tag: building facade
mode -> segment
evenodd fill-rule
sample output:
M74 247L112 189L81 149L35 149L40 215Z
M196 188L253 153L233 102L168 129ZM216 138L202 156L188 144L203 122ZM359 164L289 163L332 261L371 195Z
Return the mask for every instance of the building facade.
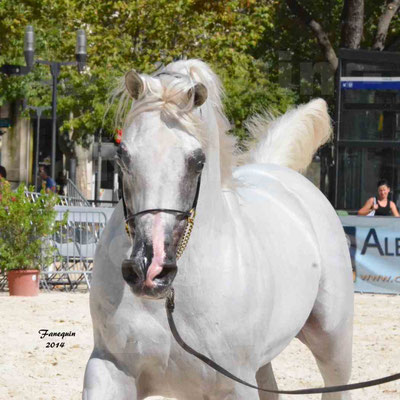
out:
M337 107L335 129L335 176L331 183L333 187L331 201L336 209L355 210L360 208L368 198L376 194L378 180L386 178L391 188L391 198L395 203L400 202L400 53L341 49L339 53L339 64L337 84Z

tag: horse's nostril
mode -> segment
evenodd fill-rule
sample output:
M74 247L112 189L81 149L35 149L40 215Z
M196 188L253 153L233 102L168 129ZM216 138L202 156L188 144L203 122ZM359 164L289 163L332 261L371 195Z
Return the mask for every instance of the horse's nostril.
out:
M122 269L122 274L125 281L129 284L137 284L140 280L144 281L144 274L140 267L131 259L127 259L123 261L121 269Z

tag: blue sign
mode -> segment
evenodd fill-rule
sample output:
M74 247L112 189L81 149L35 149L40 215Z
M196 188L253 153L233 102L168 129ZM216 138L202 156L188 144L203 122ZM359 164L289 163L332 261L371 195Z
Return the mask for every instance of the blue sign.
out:
M400 77L341 77L341 88L345 90L400 90Z

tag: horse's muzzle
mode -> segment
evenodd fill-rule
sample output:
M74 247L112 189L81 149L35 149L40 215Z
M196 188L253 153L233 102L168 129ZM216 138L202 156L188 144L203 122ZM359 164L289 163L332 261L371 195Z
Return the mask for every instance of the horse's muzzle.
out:
M146 267L144 260L130 259L125 259L122 264L122 274L125 281L130 287L134 294L140 297L144 297L154 299L161 299L166 297L177 273L177 267L175 263L166 263L162 265L162 270L152 281L154 285L150 287L145 284L146 280L148 265Z

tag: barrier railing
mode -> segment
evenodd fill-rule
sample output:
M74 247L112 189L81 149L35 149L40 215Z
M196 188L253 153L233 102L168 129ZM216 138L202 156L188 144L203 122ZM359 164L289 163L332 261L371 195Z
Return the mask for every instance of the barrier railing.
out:
M59 200L59 204L62 206L77 206L90 207L90 203L86 200L83 201L82 199L78 198L70 197L68 196L58 195ZM36 201L41 193L36 192L32 192L26 191L25 193L28 198L32 201Z
M55 206L57 212L56 221L62 221L66 212L68 216L65 224L60 224L55 234L48 238L43 243L44 246L50 246L54 249L52 258L50 262L42 260L42 264L40 267L41 275L40 284L42 289L51 290L56 288L68 291L74 291L79 288L90 289L91 275L96 248L101 234L113 212L113 208L75 207L77 206ZM7 290L7 279L5 274L0 274L0 290Z
M67 178L67 196L69 199L73 199L81 204L74 204L77 205L88 206L88 207L92 205L89 202L74 183L74 182Z
M62 288L66 290L76 290L80 284L84 284L90 290L91 273L97 244L101 234L108 220L112 213L113 209L105 209L86 207L57 206L56 210L58 213L56 219L59 221L63 220L64 214L68 211L68 216L66 224L60 226L55 234L50 238L46 244L54 248L54 254L52 262L48 265L42 265L41 272L41 284L44 289L50 290L54 288Z

